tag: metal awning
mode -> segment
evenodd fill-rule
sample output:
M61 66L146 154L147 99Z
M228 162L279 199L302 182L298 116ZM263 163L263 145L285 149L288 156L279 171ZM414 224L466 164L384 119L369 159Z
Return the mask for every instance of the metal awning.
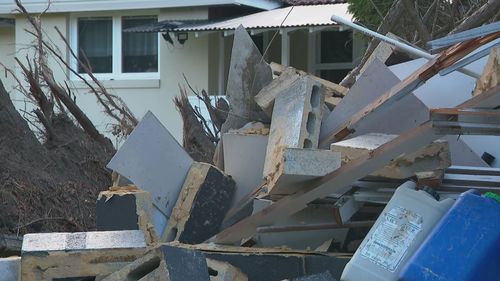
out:
M197 24L192 24L188 26L180 26L171 31L186 32L221 31L235 30L241 23L247 30L258 29L272 29L285 28L304 27L325 26L338 25L330 19L333 14L351 21L353 20L353 16L347 11L348 3L342 3L340 4L317 5L301 6L294 6L267 11L257 13L228 20L213 23Z
M326 26L332 26L339 25L330 19L333 14L349 21L353 21L353 16L347 11L348 3L338 3L338 4L294 6L255 13L253 14L222 21L196 20L168 20L159 22L153 25L142 26L131 28L124 31L129 32L201 32L228 31L235 30L241 23L247 30L266 29L292 28Z

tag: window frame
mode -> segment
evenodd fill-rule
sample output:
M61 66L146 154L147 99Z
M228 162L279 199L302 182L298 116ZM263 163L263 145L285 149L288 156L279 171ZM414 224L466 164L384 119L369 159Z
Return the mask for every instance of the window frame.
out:
M363 54L364 43L356 35L354 30L340 27L340 28L332 27L334 28L327 28L320 30L316 32L310 33L309 40L309 69L308 71L319 77L322 70L341 70L348 69L352 70L359 62ZM353 37L352 52L352 62L326 63L321 63L321 31L349 31L353 32L352 39Z
M100 80L137 80L160 79L161 63L161 42L159 34L157 34L158 66L157 72L144 72L126 73L122 72L122 17L139 16L156 16L159 20L160 14L158 9L151 10L127 12L123 11L107 12L83 13L74 13L70 15L69 30L70 38L69 43L75 54L78 54L78 18L105 17L112 17L112 73L95 73L94 76ZM77 59L70 55L70 66L74 69L78 71L78 66ZM73 73L70 73L70 80L79 80L78 76ZM88 74L84 73L78 73L87 79L90 78Z

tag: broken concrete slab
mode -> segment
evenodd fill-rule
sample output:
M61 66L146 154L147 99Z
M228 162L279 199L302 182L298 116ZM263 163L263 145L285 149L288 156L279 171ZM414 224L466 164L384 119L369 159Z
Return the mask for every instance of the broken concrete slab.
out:
M21 280L55 280L65 278L82 277L103 277L119 269L144 254L146 250L146 243L143 232L138 230L85 232L75 233L48 233L28 234L24 235L21 258Z
M12 257L0 258L0 272L1 280L6 281L16 281L20 280L19 277L19 272L21 260L21 258L16 256Z
M338 104L333 110L330 115L324 117L321 127L320 138L322 139L331 131L345 122L354 114L390 89L400 81L382 62L375 58L367 67L365 71L360 76L354 85L350 88L348 93Z
M228 176L214 166L206 163L194 162L189 171L165 231L162 236L162 241L170 241L174 240L189 244L201 243L216 234L220 229L223 220L230 207L235 185L234 181Z
M163 245L152 249L142 256L119 270L111 274L101 281L126 281L130 280L181 281L187 280L200 281L209 281L209 273L204 255L199 251Z
M264 166L263 176L270 181L273 175L276 171L282 159L282 152L284 148L317 148L319 133L319 129L321 124L322 106L324 98L321 94L320 89L320 84L307 77L295 81L288 90L283 92L276 98L273 113L268 143L266 151L266 160Z
M313 149L284 148L279 156L282 159L275 159L277 164L277 169L267 180L268 193L271 195L280 195L291 194L303 188L308 181L325 175L333 171L341 166L341 154L333 151Z
M329 271L326 271L321 273L305 276L296 278L291 281L334 281L338 280L333 278L333 277Z
M209 269L210 275L210 281L247 281L248 277L242 271L237 268L226 262L223 262L211 259L207 259L207 265Z
M134 230L140 230L144 232L147 244L150 244L158 240L153 223L153 206L149 192L141 190L134 186L125 186L123 187L111 187L110 190L100 192L97 200L96 209L96 226L98 231Z
M269 65L263 59L261 54L248 33L241 24L235 31L227 84L226 93L230 108L230 111L226 120L221 129L222 134L232 129L238 129L250 121L265 121L269 120L266 115L254 101L254 96L258 94L261 89L272 81L272 71Z
M129 179L138 187L147 191L151 194L155 208L154 215L155 228L157 233L162 233L180 192L188 171L193 162L192 158L188 155L175 139L152 113L148 112L134 130L111 160L107 167L115 171Z
M416 172L429 171L439 169L444 169L451 165L449 149L446 141L442 140L438 140L425 147L414 152L396 157L388 164L383 168L369 175L380 177L396 179L403 179L415 176ZM369 154L382 145L396 138L397 135L380 134L376 133L371 133L332 144L330 150L342 153L342 160L343 164L347 163L358 158Z

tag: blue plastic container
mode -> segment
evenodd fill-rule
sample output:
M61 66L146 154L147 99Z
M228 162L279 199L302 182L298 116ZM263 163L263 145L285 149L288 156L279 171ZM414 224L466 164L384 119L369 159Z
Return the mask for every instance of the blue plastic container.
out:
M412 257L400 273L400 280L407 281L437 280L441 281L482 280L500 280L500 204L493 199L481 197L477 191L469 190L461 195L452 207L443 217Z

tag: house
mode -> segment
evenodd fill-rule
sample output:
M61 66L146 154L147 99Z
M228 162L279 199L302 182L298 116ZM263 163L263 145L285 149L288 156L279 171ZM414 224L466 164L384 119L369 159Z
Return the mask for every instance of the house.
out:
M183 73L187 78L190 84L199 89L206 89L212 94L223 95L228 71L234 29L241 23L247 28L260 50L266 50L266 60L296 67L333 81L338 82L359 60L364 46L361 40L352 32L330 21L330 15L335 14L351 19L346 3L333 0L283 0L206 0L200 1L152 0L148 1L120 0L52 0L48 7L47 0L26 0L22 2L29 12L38 13L44 12L41 23L47 39L60 50L74 68L81 71L54 27L58 28L66 37L72 47L80 56L85 55L95 74L111 92L121 97L139 118L148 110L153 111L178 140L182 137L182 122L171 99L179 93L178 85L184 83ZM25 17L16 12L14 0L0 2L0 62L22 77L14 62L14 56L22 59L33 53L27 48L34 38L24 30L30 27ZM99 129L106 130L106 124L111 121L103 114L94 97L86 92L86 85L53 58L50 63L57 81L68 80L70 88L77 93L77 102L91 118ZM15 82L6 71L1 78L18 107L27 106L21 94L13 89Z

